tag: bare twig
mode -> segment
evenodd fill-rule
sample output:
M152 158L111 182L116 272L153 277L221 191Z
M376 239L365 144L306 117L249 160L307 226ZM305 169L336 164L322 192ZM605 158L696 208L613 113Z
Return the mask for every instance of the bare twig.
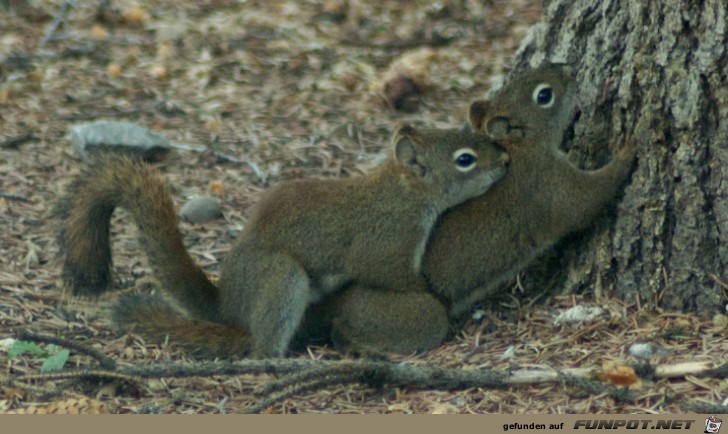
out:
M29 198L25 196L12 193L4 192L0 192L0 198L17 201L24 202L30 202Z
M76 8L76 0L64 0L50 25L49 25L40 41L38 47L43 47L51 38L59 26L64 22L65 16L70 7Z
M418 389L463 389L476 387L490 389L529 384L558 383L577 388L591 394L608 396L619 402L635 401L635 397L627 387L619 387L596 380L599 368L557 369L539 366L499 371L488 369L450 369L421 364L399 363L377 360L325 360L279 359L249 360L208 362L196 364L170 364L135 366L114 366L112 362L104 361L110 368L93 370L75 369L52 373L15 376L3 383L11 385L18 382L82 379L119 379L136 382L148 378L177 378L197 376L209 376L277 374L284 376L272 382L261 391L262 399L244 411L249 412L258 412L301 392L319 389L334 384L348 384L357 383L373 387L391 386ZM671 378L688 375L703 377L725 378L728 373L728 364L715 367L707 363L682 363L674 365L640 365L639 371L652 378ZM24 339L53 343L66 346L91 355L95 351L63 340L25 334ZM106 356L96 354L96 358L101 364ZM685 403L686 408L698 408L696 404Z
M668 378L683 377L687 375L706 375L716 378L723 378L719 375L713 375L721 372L717 369L713 369L713 364L706 362L688 362L669 365L659 365L655 367L654 376L658 378ZM722 375L725 376L725 367Z
M260 394L267 395L293 386L297 384L304 384L323 379L329 376L334 376L339 380L342 368L350 368L349 366L327 367L321 366L317 366L310 369L288 375L278 380L271 382L260 391ZM351 377L351 369L346 369L346 373Z
M75 369L69 370L31 374L19 375L11 378L9 382L20 381L26 382L33 381L75 380L82 379L87 379L122 380L132 382L142 382L141 378L118 372L107 370L96 370Z
M249 414L259 413L276 404L295 395L301 394L307 391L319 389L331 385L345 383L346 381L345 374L339 375L330 375L323 378L312 381L295 383L280 392L272 393L256 402L256 403L244 409L243 412Z
M728 378L728 364L724 364L716 367L707 367L701 371L696 370L688 373L699 377L719 378L723 379Z
M724 414L728 412L728 406L723 405L719 405L704 403L685 402L681 404L680 408L686 412L690 412L708 414Z
M605 394L620 403L633 402L635 398L634 396L627 387L618 388L609 384L591 380L587 378L565 374L560 374L559 377L560 381L565 385L578 388L593 395Z

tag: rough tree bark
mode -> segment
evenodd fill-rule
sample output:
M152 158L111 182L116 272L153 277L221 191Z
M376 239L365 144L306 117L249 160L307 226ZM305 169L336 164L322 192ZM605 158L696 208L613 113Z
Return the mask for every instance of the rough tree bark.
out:
M558 245L559 278L553 279L554 267L528 274L531 284L557 286L567 291L593 290L597 296L612 296L649 305L705 313L725 312L728 256L728 44L728 0L552 0L545 3L543 21L534 27L516 56L515 69L538 65L545 60L574 63L579 83L578 104L581 110L565 144L576 162L591 168L608 161L607 142L630 136L638 151L638 163L623 196L610 216L600 219L593 230Z

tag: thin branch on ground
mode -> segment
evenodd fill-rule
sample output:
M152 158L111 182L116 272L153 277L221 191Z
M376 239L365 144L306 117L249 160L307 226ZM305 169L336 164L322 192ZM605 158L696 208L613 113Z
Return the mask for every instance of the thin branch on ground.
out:
M38 46L40 48L42 47L51 39L58 28L63 22L68 11L71 7L76 8L76 0L64 0L51 23L50 23L43 36L40 40Z
M251 414L259 413L276 404L294 396L313 390L318 390L331 385L346 383L348 378L346 374L337 375L329 373L326 377L311 381L294 383L283 390L269 394L252 405L244 409L242 413Z
M24 202L30 202L29 198L25 196L12 193L4 192L0 191L0 198L17 201Z
M110 370L69 369L68 370L31 374L16 375L5 381L5 384L12 385L18 381L27 382L66 380L86 380L90 379L97 380L120 380L139 383L143 380L142 378L124 373Z
M719 378L723 379L728 378L728 363L712 368L705 368L701 370L697 370L689 373L692 375L695 375L699 377Z
M260 391L261 400L244 411L249 412L259 412L298 393L320 389L335 384L351 384L356 383L377 388L385 386L418 389L437 389L454 390L478 387L488 389L503 388L511 386L559 383L582 390L592 395L606 395L621 403L634 401L635 397L628 387L620 387L597 380L600 368L583 368L558 370L544 366L517 368L506 370L441 368L429 365L366 359L348 360L273 359L207 362L191 364L172 364L117 366L105 356L82 345L71 344L61 339L38 336L26 333L21 338L37 341L63 345L93 357L108 369L73 369L50 373L17 375L5 381L8 386L20 382L83 379L112 379L136 382L151 378L169 378L272 374L284 376L273 381ZM666 365L640 365L638 370L651 378L672 378L689 375L704 377L724 378L728 372L728 363L714 368L712 364L695 362Z
M728 406L724 405L718 405L706 403L685 402L680 405L681 409L687 412L691 412L707 414L723 414L728 413Z
M606 394L617 402L622 403L634 402L635 399L634 394L631 393L628 387L617 388L617 387L597 381L591 380L587 378L565 374L560 374L559 377L562 384L582 390L594 395Z

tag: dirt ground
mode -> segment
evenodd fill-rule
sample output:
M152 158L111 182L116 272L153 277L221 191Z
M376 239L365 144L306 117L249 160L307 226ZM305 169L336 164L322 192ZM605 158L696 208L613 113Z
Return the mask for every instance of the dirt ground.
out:
M399 122L441 127L462 125L470 102L485 95L493 79L504 73L528 27L539 19L541 2L533 0L448 1L354 0L143 2L143 7L126 0L83 2L64 11L69 2L0 0L0 194L0 364L0 412L233 413L242 411L257 400L255 392L271 377L251 376L150 380L132 387L114 383L93 387L59 381L33 385L1 383L9 374L38 373L43 358L26 355L8 358L8 347L22 329L82 342L125 365L191 361L171 343L146 342L134 334L115 336L103 311L115 295L103 296L98 302L65 297L60 289L54 227L47 213L81 165L67 134L71 126L100 119L132 121L165 135L174 142L205 147L205 152L175 151L159 165L179 204L191 196L215 192L223 202L225 219L203 225L181 224L191 254L213 277L259 192L281 180L310 176L329 177L355 176L369 169L387 150L390 134ZM608 314L589 324L554 325L555 316L571 306L596 302L587 296L559 295L540 297L537 289L514 284L512 290L486 304L442 346L424 354L390 357L394 360L460 369L507 369L546 366L556 369L595 368L607 373L594 380L616 380L610 368L640 363L667 364L702 362L715 366L728 363L725 316L702 318L666 312L646 312L638 306L597 299ZM721 404L728 394L728 380L681 374L674 378L646 377L629 386L635 397L623 403L606 394L557 383L524 385L503 389L428 390L342 385L291 397L267 410L272 413L585 413L678 412L696 406ZM132 223L117 211L113 226L114 269L122 287L142 283L149 274ZM346 359L330 347L313 347L294 358ZM649 358L637 359L627 351L632 343L649 343L659 349ZM96 366L91 358L72 352L66 367L79 368Z

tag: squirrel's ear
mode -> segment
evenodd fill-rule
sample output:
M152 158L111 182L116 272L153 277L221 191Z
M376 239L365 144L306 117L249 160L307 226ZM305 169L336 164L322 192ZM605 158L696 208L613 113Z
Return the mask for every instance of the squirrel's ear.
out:
M410 134L402 134L401 128L394 136L394 154L397 160L401 163L407 165L415 164L416 158L416 147Z
M393 138L394 156L399 163L410 168L420 176L424 176L427 172L425 166L421 164L418 158L418 141L420 133L413 127L409 125L403 125L398 129Z
M474 130L479 131L484 131L484 125L485 118L489 108L490 102L487 100L477 100L471 104L469 111L469 120L471 125Z

